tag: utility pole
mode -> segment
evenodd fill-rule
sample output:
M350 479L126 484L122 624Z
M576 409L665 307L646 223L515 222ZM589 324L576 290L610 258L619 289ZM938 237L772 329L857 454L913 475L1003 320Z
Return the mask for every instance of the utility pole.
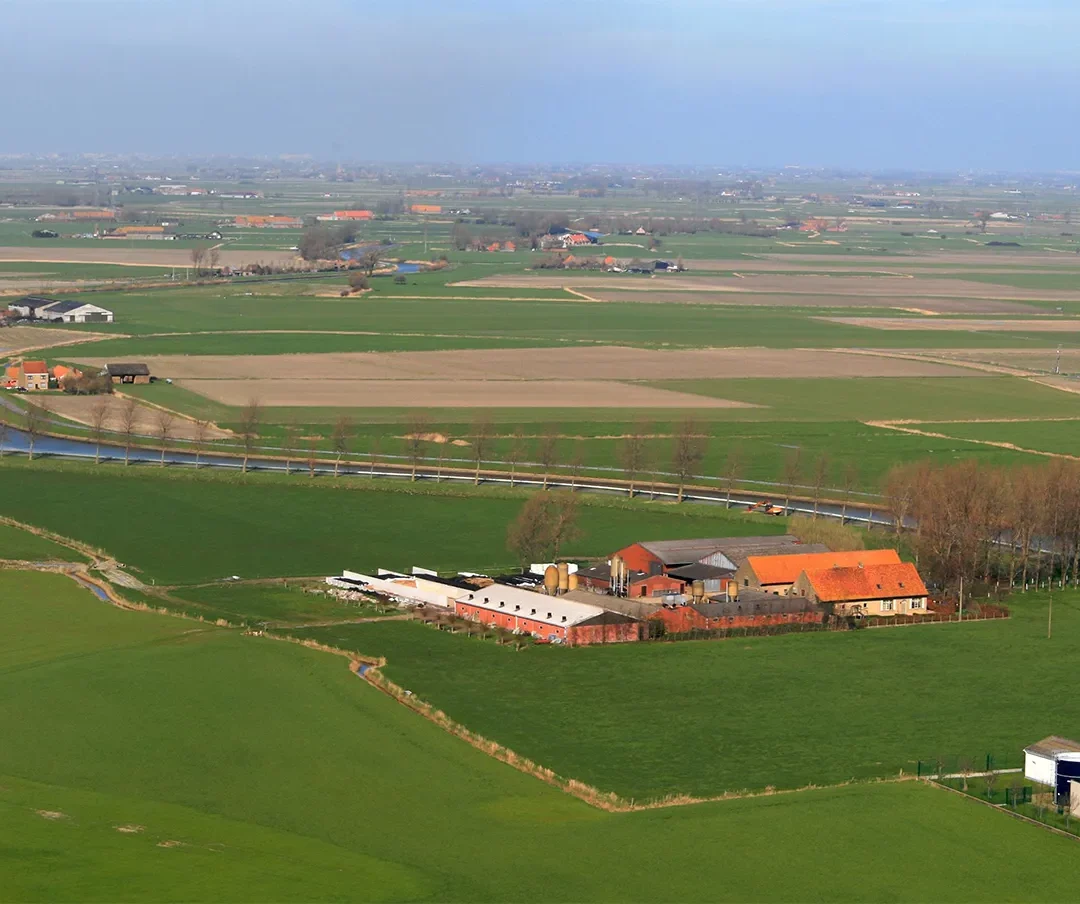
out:
M1052 639L1052 589L1049 593L1048 622L1048 633L1047 635L1048 639Z
M958 613L959 619L962 623L963 609L963 577L962 574L960 578L959 589L959 608Z

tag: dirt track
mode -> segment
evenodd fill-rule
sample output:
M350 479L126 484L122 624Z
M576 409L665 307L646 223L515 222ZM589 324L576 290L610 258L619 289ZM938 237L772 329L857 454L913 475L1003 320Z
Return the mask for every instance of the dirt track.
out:
M674 291L615 291L603 289L589 289L589 295L595 301L689 304L709 304L744 307L816 307L837 309L888 308L907 311L948 314L1038 314L1042 310L1034 306L1013 301L984 299L952 298L915 298L873 293L858 295L783 295L725 292L721 293Z
M942 363L870 357L837 350L732 348L660 351L609 346L590 348L558 348L396 352L372 352L239 356L164 356L143 358L155 375L188 381L260 379L298 384L297 397L303 397L318 380L346 381L469 380L641 380L738 378L743 377L968 376L972 371ZM78 358L80 362L98 366L108 362L101 358Z
M906 299L953 298L999 301L1023 301L1031 299L1080 301L1080 290L1025 289L967 280L944 278L910 278L903 276L838 277L819 274L781 275L712 276L688 274L657 275L652 277L570 271L562 273L496 275L452 284L462 287L517 288L558 288L572 287L590 290L589 295L597 295L597 290L627 292L715 292L832 296L858 296L871 299L882 296Z
M1074 333L1080 331L1080 319L1072 320L1003 320L926 318L826 317L820 319L843 324L889 331L898 330L910 330L1018 332Z
M101 397L87 396L74 396L57 393L48 397L49 408L56 414L78 423L90 425L92 420L92 412ZM143 435L159 435L158 409L153 408L140 404L136 410L135 433ZM170 425L170 439L194 439L194 422L176 415ZM106 429L116 431L121 430L121 409L126 401L119 398L109 398L108 403ZM225 431L210 427L206 435L207 439L225 438L233 435Z
M616 382L577 380L318 380L299 385L295 382L276 379L182 381L185 387L225 404L239 407L254 399L267 406L367 407L506 408L754 408L751 404Z

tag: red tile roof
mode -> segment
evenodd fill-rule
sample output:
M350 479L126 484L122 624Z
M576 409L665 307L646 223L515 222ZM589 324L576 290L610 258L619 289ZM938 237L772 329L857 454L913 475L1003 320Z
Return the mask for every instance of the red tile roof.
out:
M45 362L36 360L32 361L23 361L22 368L24 374L47 374L48 370Z
M842 552L808 553L768 556L749 556L747 562L761 584L792 584L802 572L845 566L896 564L900 562L897 551L890 550L863 550Z
M926 597L928 592L914 565L910 563L828 568L807 572L807 578L820 602L836 603L905 597Z

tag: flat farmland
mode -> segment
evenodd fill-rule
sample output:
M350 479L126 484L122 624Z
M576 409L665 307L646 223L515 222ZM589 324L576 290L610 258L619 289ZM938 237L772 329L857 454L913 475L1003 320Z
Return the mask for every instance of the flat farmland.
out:
M0 354L11 354L19 351L89 341L102 337L104 334L62 329L39 327L15 326L0 330Z
M655 409L662 410L730 408L752 407L748 403L705 397L659 388L601 380L541 380L519 381L482 380L321 380L314 384L300 385L277 379L193 380L183 379L181 385L220 403L233 406L242 406L253 400L270 407L308 406L320 407L397 408L514 408Z
M0 719L23 728L0 744L0 832L18 842L18 856L0 858L0 885L11 900L380 901L716 901L844 899L957 901L1030 898L1033 874L1041 897L1068 900L1080 862L1076 844L962 799L915 783L868 785L633 813L602 813L490 758L357 679L339 656L163 616L112 609L60 575L0 573L0 662L13 667L0 670ZM461 840L497 833L500 868L492 868L490 850ZM882 836L894 841L860 853L861 869L851 870L851 852ZM701 776L724 764L713 748L696 765ZM508 665L524 668L532 653L500 649ZM565 743L594 744L604 723L582 738L555 732ZM726 697L677 693L672 703ZM664 850L662 870L655 855L626 856L628 851ZM570 715L588 714L588 701L576 701ZM744 653L733 674L752 664ZM807 844L806 838L825 838L828 846Z
M892 295L885 293L871 292L861 295L781 295L752 292L742 293L733 292L717 293L702 291L644 291L588 289L589 297L606 302L641 302L671 304L707 304L737 306L757 306L773 308L823 308L840 310L850 308L895 309L940 314L1024 314L1031 315L1040 312L1037 307L1019 302L984 299L956 298L949 299Z
M1034 290L959 279L913 278L900 275L847 276L839 277L817 274L784 275L696 276L692 272L649 277L571 272L562 273L495 275L453 284L459 286L510 288L532 286L633 291L650 291L660 288L667 292L696 292L700 291L792 295L859 296L877 294L898 298L968 298L974 300L1006 300L1023 301L1033 298L1055 301L1080 301L1080 290L1041 289Z
M846 352L842 350L717 348L674 351L607 346L584 348L526 348L511 350L479 350L267 356L231 358L193 355L144 358L153 373L185 380L259 379L310 380L313 370L322 370L332 380L421 380L425 379L530 380L620 380L830 377L857 376L889 377L978 376L978 371L942 363ZM101 367L108 359L77 356L80 362Z
M94 411L100 401L100 397L53 393L48 396L49 409L55 414L80 424L89 426L93 423ZM133 426L135 434L145 436L160 436L161 410L140 403L134 411ZM123 400L114 396L105 398L105 421L104 426L106 430L119 431L121 427ZM190 440L195 438L195 424L187 418L179 417L168 423L168 434L171 439ZM203 439L221 439L231 437L231 432L209 427Z
M1071 419L1055 419L1035 420L1021 419L1001 421L986 420L951 422L919 422L910 424L911 427L959 439L985 442L1006 443L1022 448L1073 457L1080 457L1080 417Z
M0 246L0 261L69 264L82 264L147 267L183 267L192 265L190 250L185 247L175 247L174 242L148 241L127 241L87 240L77 247L26 246L22 247ZM225 248L221 249L219 263L223 266L241 267L248 264L261 263L287 265L296 262L296 253L256 249L236 251Z

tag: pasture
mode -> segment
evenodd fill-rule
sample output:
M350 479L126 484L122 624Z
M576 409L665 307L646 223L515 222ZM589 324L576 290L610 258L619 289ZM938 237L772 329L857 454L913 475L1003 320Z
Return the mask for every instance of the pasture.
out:
M1080 857L1075 844L943 792L913 783L845 788L628 814L601 813L485 756L353 677L340 657L166 617L111 609L61 576L0 572L0 719L28 729L10 734L0 749L0 822L3 838L18 838L17 856L0 857L0 885L16 900L305 900L363 898L367 900L783 900L824 897L954 901L1029 899L1036 874L1039 897L1068 898ZM872 846L852 871L850 851L863 848L866 837L890 837L889 846ZM498 832L497 863L487 845L464 842ZM807 844L806 838L829 838L827 845Z
M228 473L104 465L32 463L8 459L0 470L0 513L107 549L149 581L172 584L197 583L235 575L245 578L336 574L344 568L411 567L497 571L518 565L505 547L506 529L527 495L519 490L491 490L369 481L266 474L233 475ZM682 537L782 533L785 527L778 520L712 507L685 505L679 508L601 497L582 497L581 539L564 550L570 556L600 556L642 537ZM167 513L167 517L133 517L136 512Z
M339 625L292 632L338 647L387 658L386 675L467 726L542 764L604 790L641 800L680 793L704 798L742 789L794 788L915 773L917 762L945 753L1016 763L1025 744L1054 732L1075 735L1080 725L1080 703L1064 701L1053 693L1080 665L1074 646L1080 633L1080 592L1055 593L1053 640L1046 638L1046 594L1014 595L1010 620L675 643L628 644L572 649L537 647L518 653L490 642L442 632L418 623ZM986 675L986 662L994 662L993 677Z

